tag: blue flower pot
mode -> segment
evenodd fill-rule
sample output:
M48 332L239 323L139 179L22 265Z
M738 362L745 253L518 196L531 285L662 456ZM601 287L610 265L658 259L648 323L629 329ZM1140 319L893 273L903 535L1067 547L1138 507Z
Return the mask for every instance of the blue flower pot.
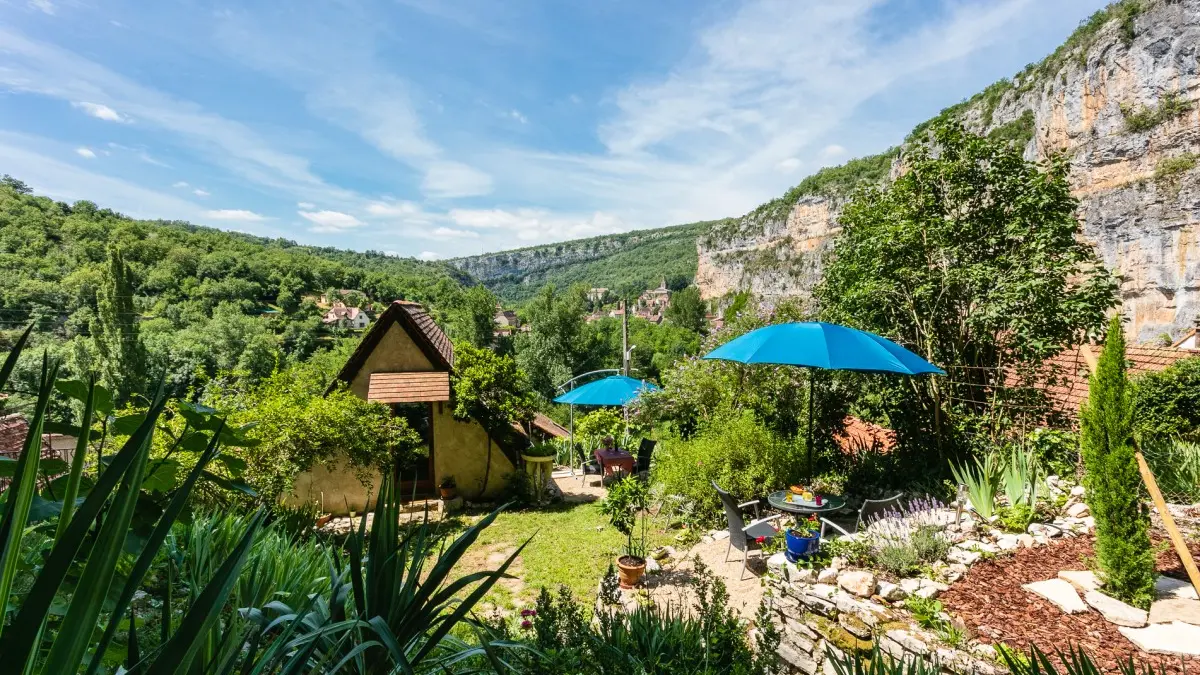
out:
M796 562L814 555L818 551L820 542L820 536L818 533L808 537L796 536L791 529L786 531L786 547L785 556L789 562Z

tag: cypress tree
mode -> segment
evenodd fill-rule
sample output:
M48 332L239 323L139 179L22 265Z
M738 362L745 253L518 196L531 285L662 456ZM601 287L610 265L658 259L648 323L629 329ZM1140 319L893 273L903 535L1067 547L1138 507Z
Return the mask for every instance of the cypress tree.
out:
M1097 560L1107 593L1137 607L1148 608L1153 598L1154 576L1154 558L1149 537L1149 515L1146 507L1133 444L1132 390L1126 374L1125 343L1119 318L1114 317L1109 325L1104 348L1089 382L1088 397L1081 409L1080 422L1081 446L1086 472L1084 478L1087 502L1095 519Z
M108 249L108 260L96 293L97 311L96 318L92 325L92 334L101 357L104 380L112 393L116 404L124 404L133 395L140 392L145 373L145 355L138 333L137 315L133 303L133 290L130 271L118 249L114 247Z

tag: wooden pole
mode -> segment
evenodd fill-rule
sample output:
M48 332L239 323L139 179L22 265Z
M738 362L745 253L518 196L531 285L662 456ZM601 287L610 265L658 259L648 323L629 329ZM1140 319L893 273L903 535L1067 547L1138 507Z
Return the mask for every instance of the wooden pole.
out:
M1162 519L1164 527L1172 544L1184 567L1195 590L1200 594L1200 573L1180 532L1177 527L1161 493L1154 477L1135 439L1131 439L1135 449L1135 456L1141 476L1150 494L1152 500ZM1095 373L1098 366L1097 358L1091 351L1088 345L1082 345L1081 350L1091 372Z
M1149 491L1154 504L1159 512L1168 535L1176 552L1179 556L1192 584L1200 595L1200 573L1181 534L1178 529L1144 457L1134 440L1135 454L1141 475Z

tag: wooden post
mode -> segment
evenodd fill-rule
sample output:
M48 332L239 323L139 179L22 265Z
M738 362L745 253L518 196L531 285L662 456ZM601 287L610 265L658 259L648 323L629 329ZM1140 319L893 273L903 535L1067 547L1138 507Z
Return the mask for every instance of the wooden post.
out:
M1135 439L1131 439L1134 445L1136 458L1141 476L1163 521L1164 528L1167 532L1172 544L1184 567L1195 590L1200 594L1200 573L1181 534L1178 529L1159 489L1155 479ZM1092 353L1088 345L1082 345L1081 350L1091 372L1095 373L1098 365L1096 356Z
M1134 440L1135 454L1141 475L1149 491L1154 504L1159 512L1166 530L1176 552L1179 556L1192 584L1200 595L1200 573L1181 534L1178 529L1144 457Z

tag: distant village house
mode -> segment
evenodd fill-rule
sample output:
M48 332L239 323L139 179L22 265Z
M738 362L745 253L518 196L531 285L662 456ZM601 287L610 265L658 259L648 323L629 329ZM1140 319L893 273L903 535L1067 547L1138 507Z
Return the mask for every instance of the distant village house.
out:
M371 319L365 310L355 307L348 307L338 302L326 312L321 321L326 325L355 330L360 330L367 327L370 323Z

